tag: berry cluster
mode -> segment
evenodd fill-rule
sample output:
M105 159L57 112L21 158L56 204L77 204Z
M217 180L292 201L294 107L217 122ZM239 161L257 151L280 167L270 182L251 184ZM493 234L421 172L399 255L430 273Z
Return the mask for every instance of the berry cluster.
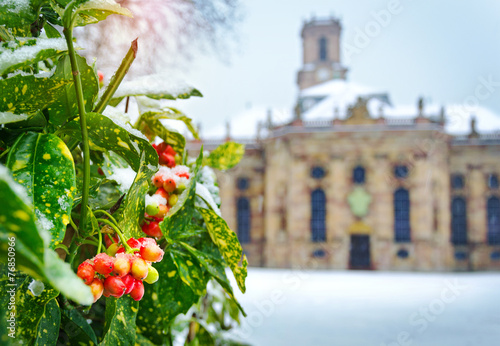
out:
M161 166L159 170L152 178L152 183L157 189L153 196L146 195L146 208L145 221L141 226L144 233L153 237L161 237L162 235L159 224L164 219L170 208L174 206L178 201L178 196L185 190L190 178L188 167L181 165L177 165L175 160L176 154L172 147L163 142L158 145L153 145L157 151L160 158L159 162Z
M151 238L143 238L137 239L131 238L127 241L127 245L134 250L134 253L127 253L123 245L115 244L106 234L105 241L108 246L107 253L99 253L93 258L85 261L79 265L77 275L83 280L85 284L90 286L95 302L103 295L107 297L111 296L118 298L128 293L133 299L137 301L141 300L144 294L144 289L143 280L148 283L151 284L157 281L159 277L157 270L150 263L160 261L163 257L164 252L157 244L155 240Z

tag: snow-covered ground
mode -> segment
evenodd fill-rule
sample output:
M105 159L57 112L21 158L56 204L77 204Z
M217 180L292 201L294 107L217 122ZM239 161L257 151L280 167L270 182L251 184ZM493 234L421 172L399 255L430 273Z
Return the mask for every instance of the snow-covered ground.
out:
M458 346L463 345L500 345L500 273L410 273L343 271L302 271L250 268L247 280L247 294L236 294L248 315L237 335L239 339L253 345L375 345L379 346L414 345Z

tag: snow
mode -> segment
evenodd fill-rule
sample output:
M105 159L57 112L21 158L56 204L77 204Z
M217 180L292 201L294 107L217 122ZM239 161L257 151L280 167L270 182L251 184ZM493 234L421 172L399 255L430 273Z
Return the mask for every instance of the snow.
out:
M403 345L434 346L497 345L500 335L500 273L477 272L473 273L426 273L301 270L249 268L246 283L247 290L244 295L235 289L236 296L248 315L241 328L234 335L244 342L255 346L264 345L348 345L388 346ZM234 288L236 284L232 275L228 275Z
M35 297L40 296L45 288L43 282L36 280L33 279L29 285L28 284L28 288Z
M201 169L200 174L199 183L203 185L206 189L207 188L211 195L214 201L219 206L221 202L219 194L219 189L217 185L216 187L216 179L217 181L216 175L212 168L211 168L207 166L203 166Z
M197 197L198 197L195 202L196 206L206 207L202 204L206 203L217 215L221 216L221 213L211 193L205 185L198 183L196 185L196 193ZM201 198L204 203L198 203L201 202L197 199Z
M39 38L35 39L31 38L19 38L20 41L36 40L36 45L25 45L18 48L13 51L11 49L2 47L0 49L0 74L2 74L8 67L36 58L37 54L44 50L51 49L58 51L63 51L67 50L66 41L62 38Z
M189 93L194 88L185 82L174 79L170 76L165 74L153 74L140 77L132 81L123 82L118 88L113 97L116 98L134 95L151 95L168 94L176 97L181 94Z
M3 0L1 5L8 9L9 12L13 13L17 13L30 12L30 0Z
M165 205L167 204L167 200L161 196L157 194L155 194L151 196L146 194L145 199L145 204L146 206L154 204L161 205Z
M111 120L118 126L124 129L135 136L145 140L148 141L147 137L138 130L132 127L125 119L128 119L127 116L116 109L116 111L111 109L107 111L107 114L102 113ZM120 114L121 116L118 115Z
M0 124L4 124L21 121L26 120L28 117L28 115L24 114L16 114L9 112L0 112Z
M115 167L113 168L113 172L108 178L108 179L116 181L119 186L119 188L120 192L124 193L128 192L134 181L136 176L136 172L130 167L124 168L119 168Z

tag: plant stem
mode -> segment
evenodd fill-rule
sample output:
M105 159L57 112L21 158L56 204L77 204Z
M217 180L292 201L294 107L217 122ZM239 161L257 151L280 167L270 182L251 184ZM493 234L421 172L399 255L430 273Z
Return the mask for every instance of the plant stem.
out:
M127 253L131 253L139 251L139 249L132 248L128 245L127 241L120 230L119 229L119 228L110 221L106 219L98 218L97 220L98 222L102 222L110 226L115 230L119 237L125 248Z
M114 224L118 226L118 223L114 217L109 213L104 210L98 210L94 211L94 214L105 214L113 223L114 221Z
M98 231L99 235L99 239L97 251L97 254L101 253L102 241L102 234L100 230L100 228Z
M86 120L86 114L83 95L83 88L76 58L75 50L73 45L72 28L64 28L63 32L67 43L68 49L72 70L73 78L75 85L76 98L79 111L80 123L83 147L84 170L83 171L83 184L82 193L81 210L80 225L83 231L86 229L87 209L89 195L90 177L90 163L89 144Z

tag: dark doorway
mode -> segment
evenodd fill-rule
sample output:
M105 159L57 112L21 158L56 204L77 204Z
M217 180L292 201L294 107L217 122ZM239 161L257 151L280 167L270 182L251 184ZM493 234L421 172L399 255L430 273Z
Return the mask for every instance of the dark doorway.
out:
M349 269L371 269L370 248L370 240L369 235L351 235L350 252Z

